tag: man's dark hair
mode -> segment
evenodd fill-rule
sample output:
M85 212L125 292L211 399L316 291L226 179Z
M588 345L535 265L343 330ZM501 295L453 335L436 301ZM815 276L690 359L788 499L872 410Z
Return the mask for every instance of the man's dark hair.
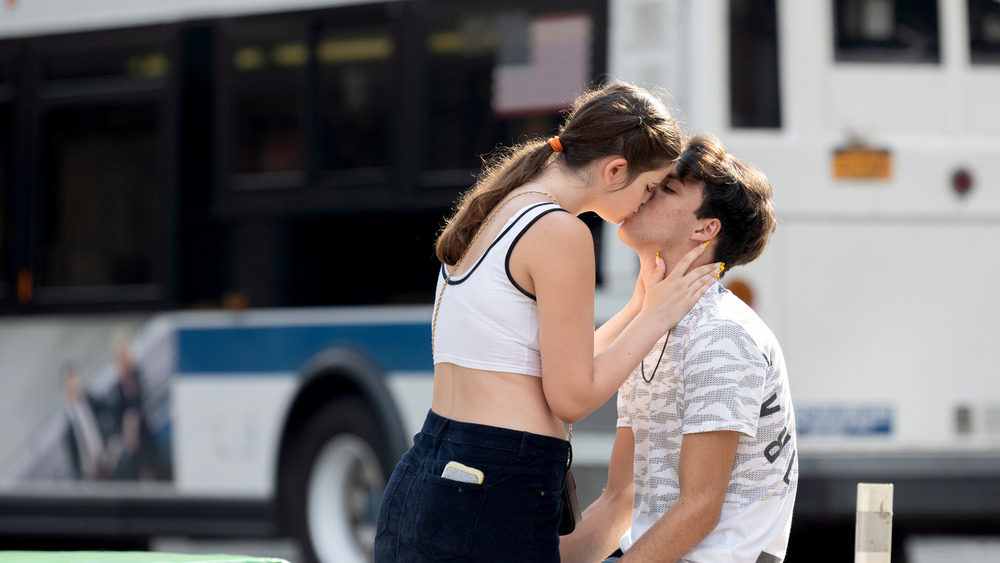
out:
M717 218L721 223L721 232L713 239L711 247L715 261L725 262L727 267L748 264L761 255L776 227L776 221L771 200L772 189L765 175L755 167L728 154L723 144L711 134L699 134L690 139L678 160L671 174L683 182L698 182L703 184L703 201L694 214L698 219Z

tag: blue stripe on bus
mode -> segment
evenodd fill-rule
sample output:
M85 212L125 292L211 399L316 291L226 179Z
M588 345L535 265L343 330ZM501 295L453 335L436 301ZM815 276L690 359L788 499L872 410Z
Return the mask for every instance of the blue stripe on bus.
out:
M177 362L179 374L202 374L294 372L318 352L331 347L349 347L362 351L387 371L433 371L430 344L430 324L416 324L267 327L238 328L178 329L178 355Z
M894 410L891 404L807 404L795 407L796 428L799 436L847 436L851 437L872 436L891 436L893 432Z

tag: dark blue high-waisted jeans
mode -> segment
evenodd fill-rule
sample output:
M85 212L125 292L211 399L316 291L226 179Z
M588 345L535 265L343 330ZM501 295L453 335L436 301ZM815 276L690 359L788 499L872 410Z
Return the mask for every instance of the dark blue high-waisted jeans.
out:
M558 528L562 507L561 492L567 469L568 442L557 438L495 427L454 421L429 411L422 429L415 437L413 446L398 463L387 485L377 517L375 547L375 562L401 562L461 560L466 561L559 561ZM468 483L442 478L442 472L449 460L482 470L484 477L482 484Z

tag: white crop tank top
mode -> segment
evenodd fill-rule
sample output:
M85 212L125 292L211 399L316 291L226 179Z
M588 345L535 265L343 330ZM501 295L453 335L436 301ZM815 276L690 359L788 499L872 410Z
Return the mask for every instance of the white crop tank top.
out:
M473 369L518 373L541 377L541 365L536 298L516 283L510 273L509 262L512 250L525 231L541 217L551 212L565 210L553 203L532 203L518 211L507 223L480 259L462 275L450 278L442 298L441 288L446 276L446 267L442 264L439 274L436 294L440 299L434 346L434 363L450 363Z

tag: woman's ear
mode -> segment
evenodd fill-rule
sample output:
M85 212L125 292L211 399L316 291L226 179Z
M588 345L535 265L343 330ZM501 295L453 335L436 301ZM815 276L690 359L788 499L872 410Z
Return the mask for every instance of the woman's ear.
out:
M617 155L616 157L611 157L605 160L602 166L601 175L606 184L611 185L618 181L622 178L626 177L628 163L626 159Z
M695 231L691 239L701 242L709 241L717 237L721 230L721 221L716 218L711 218L698 221L700 225Z

